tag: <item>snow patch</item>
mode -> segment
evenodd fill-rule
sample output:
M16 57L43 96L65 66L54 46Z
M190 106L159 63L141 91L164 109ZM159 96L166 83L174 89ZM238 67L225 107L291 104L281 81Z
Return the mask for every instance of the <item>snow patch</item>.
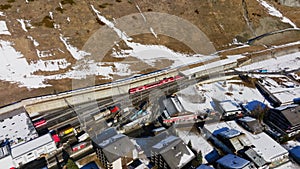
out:
M155 33L152 27L150 27L150 32L154 35L157 40L158 37L156 33Z
M37 54L39 58L48 57L54 56L53 55L52 51L48 50L44 51L39 51L41 50L36 49Z
M49 12L49 16L51 19L51 20L55 19L53 17L53 12Z
M0 35L11 35L11 34L8 29L5 21L0 21Z
M266 2L267 1L261 0L257 0L263 7L267 9L269 14L276 17L280 18L282 22L290 24L293 28L298 28L295 23L294 23L288 18L284 16L283 15L281 12L271 5Z
M31 40L33 43L35 47L39 46L39 44L35 39L34 40L32 36L27 36L27 38Z
M17 19L17 20L21 25L22 29L26 32L28 32L28 30L26 28L24 21L24 19Z
M13 45L11 42L0 40L0 60L1 58L0 67L0 79L2 80L19 83L21 87L37 88L49 86L49 85L43 83L47 76L41 76L33 74L37 71L56 71L65 68L70 65L65 59L51 60L43 61L41 60L28 62L23 56L20 52L16 51L12 46Z
M244 71L249 71L254 70L265 69L269 72L277 72L282 70L291 71L289 70L294 70L299 68L300 55L300 51L295 53L285 55L275 58L273 58L266 60L254 63L238 68L237 69L237 70Z
M70 52L74 59L79 60L84 58L86 56L91 54L84 51L79 50L75 47L69 44L68 41L69 38L65 37L62 36L64 35L60 35L60 39L64 44L68 51Z

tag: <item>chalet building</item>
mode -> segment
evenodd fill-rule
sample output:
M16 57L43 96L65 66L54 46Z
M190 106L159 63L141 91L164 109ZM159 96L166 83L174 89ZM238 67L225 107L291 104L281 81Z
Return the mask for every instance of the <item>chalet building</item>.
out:
M187 166L187 164L193 160L195 156L193 152L188 148L180 138L171 135L152 146L151 151L151 162L155 164L158 168L163 169L179 169Z
M265 122L271 127L275 129L284 135L286 135L289 137L291 137L299 133L300 131L300 106L298 105L287 105L289 106L284 106L278 107L274 109L270 109L267 116L266 117Z
M117 169L126 168L123 166L126 166L133 161L134 157L135 159L137 155L137 153L133 144L130 140L129 137L123 134L118 134L116 130L113 128L108 128L93 138L93 146L96 152L98 158L104 167L108 169Z

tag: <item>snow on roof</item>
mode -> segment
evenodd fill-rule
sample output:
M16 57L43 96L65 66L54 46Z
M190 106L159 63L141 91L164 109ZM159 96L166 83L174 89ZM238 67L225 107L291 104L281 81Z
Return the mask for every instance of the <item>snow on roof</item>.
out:
M294 104L290 105L288 105L277 107L274 109L281 111L286 110L284 109L294 108L300 105Z
M195 86L190 86L186 88L176 93L178 94L176 95L179 101L184 109L185 110L189 112L195 113L204 112L203 110L207 108L202 108L204 107L200 104L204 104L206 100L206 98L203 93L199 93L201 92L197 90Z
M11 156L7 156L1 159L0 160L1 168L5 169L9 169L16 166L13 164L13 160Z
M0 35L11 35L11 34L8 29L5 21L0 21Z
M166 128L164 127L158 127L160 128L156 128L151 131L153 132L160 132L166 130Z
M300 142L298 141L292 140L290 140L285 143L281 145L286 149L289 150L297 146L300 146Z
M174 141L180 139L178 137L174 136L172 136L172 135L162 140L158 143L153 146L153 148L157 149L161 149L166 146L173 142Z
M275 168L276 169L299 169L300 168L299 164L298 164L294 162L289 161L289 162L283 164Z
M279 156L288 154L288 151L285 149L278 143L270 137L265 133L263 132L255 135L249 132L241 127L234 121L229 121L227 122L222 122L218 123L206 124L204 127L209 131L212 133L214 131L221 128L226 127L233 129L235 129L244 133L245 133L250 142L255 146L254 150L260 155L268 162L270 162L275 159Z
M28 141L29 140L37 137L38 135L31 122L31 121L25 112L21 112L20 114L14 115L8 118L2 119L3 120L0 124L1 133L0 134L0 140L4 140L7 138L14 142L11 144L16 144L19 142L18 138L20 138L24 140L24 141Z
M98 145L102 147L105 147L114 142L124 137L127 137L123 134L118 134L105 140L101 143L99 144Z
M229 112L241 110L240 106L236 103L230 100L228 100L220 102L220 104L225 112Z
M288 103L292 103L294 98L296 98L300 96L300 88L288 88L280 92L274 93L273 94L279 101L280 99L280 102L284 104Z
M185 165L192 160L195 156L193 152L186 146L185 146L188 151L188 154L184 153L180 159L180 161L178 165L179 168L183 167Z
M244 159L235 155L231 154L228 154L221 158L222 159L217 160L217 163L222 165L223 166L227 168L236 169L238 169L243 168L249 164L250 164L250 161Z
M33 140L27 142L23 144L16 145L11 147L11 154L13 158L15 158L27 153L35 149L45 145L49 143L54 142L50 134L46 134Z
M244 122L251 122L256 120L256 119L249 116L244 116L246 117L243 117L237 120Z
M178 129L176 131L179 137L183 140L185 144L189 144L187 143L191 142L192 148L197 152L201 152L203 156L203 163L207 163L206 158L205 160L205 155L209 154L214 149L202 136L197 133L191 131L187 131Z

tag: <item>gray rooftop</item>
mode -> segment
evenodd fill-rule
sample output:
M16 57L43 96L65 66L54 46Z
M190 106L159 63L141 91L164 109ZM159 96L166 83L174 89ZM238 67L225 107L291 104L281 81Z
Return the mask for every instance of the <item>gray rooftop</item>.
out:
M277 108L278 111L279 109L282 113L292 125L295 125L293 126L300 124L300 106L283 106L285 107L281 107Z
M265 165L266 165L267 162L259 155L258 155L256 151L255 151L251 148L245 151L245 155L250 159L251 159L251 160L256 166L261 167Z
M156 144L152 147L154 151L158 152L163 157L165 161L172 169L181 168L183 167L195 157L195 156L193 153L184 143L179 137L173 136L172 135L162 140L158 143Z
M19 144L11 147L11 154L13 158L15 158L22 155L27 153L35 149L43 146L49 143L53 142L53 140L50 134L47 134L27 142L23 144Z
M110 163L114 162L116 160L121 157L130 157L131 153L135 148L133 144L130 140L129 137L123 134L118 134L116 130L113 128L108 128L98 135L93 138L93 141L102 149L105 156Z

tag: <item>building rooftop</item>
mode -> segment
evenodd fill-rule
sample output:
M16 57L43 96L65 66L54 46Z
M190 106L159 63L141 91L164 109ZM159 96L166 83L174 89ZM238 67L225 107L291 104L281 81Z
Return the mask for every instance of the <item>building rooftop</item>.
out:
M250 159L251 159L251 160L256 166L261 167L265 165L266 165L267 162L259 155L258 155L256 151L255 151L251 148L249 149L244 152L246 156Z
M300 162L300 146L297 146L295 147L290 150L289 151L290 155L298 162Z
M242 133L240 131L233 129L229 129L224 131L223 131L218 134L219 135L224 138L228 139L233 138L240 135Z
M167 98L163 100L163 105L164 103L165 108L170 116L172 116L174 114L179 113L179 111L171 99L172 98Z
M224 111L226 112L230 112L235 111L242 110L240 106L235 102L230 100L226 100L224 101L223 101L219 103Z
M118 134L115 128L109 128L103 131L99 134L94 136L92 139L96 144L99 144L108 139Z
M173 136L169 136L153 146L153 150L159 153L163 157L165 161L170 167L171 168L181 168L183 167L192 160L195 156L192 151L188 148L180 138Z
M38 135L33 125L24 108L19 108L8 113L0 115L0 127L1 131L0 136L0 140L10 139L11 143L12 144L16 144L25 142L35 138L39 136Z
M244 159L232 154L228 154L221 158L222 159L217 160L217 163L225 167L232 169L240 169L245 167L250 164L250 161Z
M263 131L263 127L262 126L258 121L257 119L247 116L244 117L239 119L238 118L237 122L244 122L244 126L245 125L248 127L245 129L250 130L250 132L257 134L262 132Z
M237 120L244 122L247 122L245 123L256 121L256 119L249 116L244 116L246 117L243 117Z
M49 143L53 142L52 138L50 134L46 134L42 136L30 141L26 142L22 144L15 145L11 147L11 154L13 158L15 158L27 153L35 149L43 146Z
M135 148L133 144L130 140L129 137L123 134L118 134L114 128L109 128L105 130L101 133L102 134L97 135L93 140L103 151L108 161L111 163L118 159L118 158L128 156L126 155L130 155L130 151L131 153Z
M249 110L250 111L254 111L256 109L262 109L262 110L266 108L268 108L266 107L268 106L263 103L259 101L255 100L254 100L250 102L248 102L245 106L245 108Z
M211 167L203 164L199 166L195 169L215 169Z
M9 155L10 153L10 151L8 145L5 146L1 147L0 148L0 159Z
M235 121L226 121L228 122L213 123L204 125L204 128L212 133L216 130L226 127L231 129L235 129L242 132L246 135L248 140L255 146L254 150L268 162L269 162L274 159L281 155L288 154L288 151L285 149L278 143L270 137L265 133L263 132L255 135L239 126Z
M278 110L282 112L282 113L292 125L296 125L300 124L300 106L298 105L287 105L289 106L284 106L278 107L274 110Z

